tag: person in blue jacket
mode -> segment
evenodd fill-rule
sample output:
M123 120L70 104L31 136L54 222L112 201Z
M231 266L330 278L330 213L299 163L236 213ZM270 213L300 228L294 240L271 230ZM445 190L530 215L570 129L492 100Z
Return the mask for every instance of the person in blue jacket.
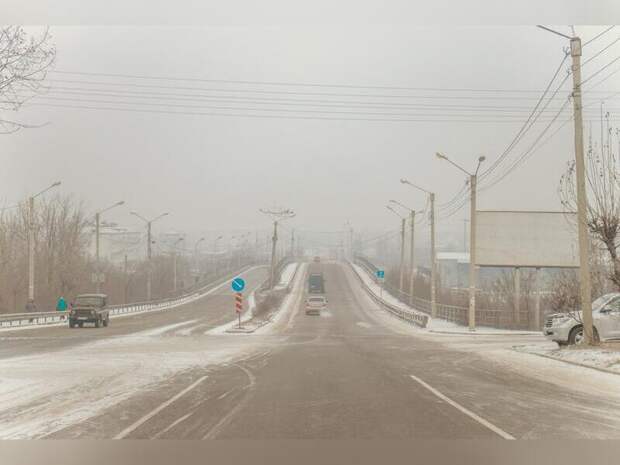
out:
M63 296L61 296L58 300L56 307L56 310L59 311L63 311L63 312L67 310L67 303Z

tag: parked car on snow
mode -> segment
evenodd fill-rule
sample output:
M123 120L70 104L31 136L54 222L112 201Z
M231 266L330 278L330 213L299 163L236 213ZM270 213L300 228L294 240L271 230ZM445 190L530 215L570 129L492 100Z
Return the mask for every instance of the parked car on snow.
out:
M84 323L94 323L95 327L99 328L101 326L107 327L109 323L109 310L107 306L107 295L103 294L83 294L77 296L74 302L69 315L69 327L73 329L76 325L82 327Z
M620 293L610 293L597 298L592 305L592 311L594 330L594 338L602 341L620 339ZM546 338L556 342L560 345L573 344L580 344L583 339L583 332L582 315L581 311L564 313L557 313L548 316L545 321L543 332Z

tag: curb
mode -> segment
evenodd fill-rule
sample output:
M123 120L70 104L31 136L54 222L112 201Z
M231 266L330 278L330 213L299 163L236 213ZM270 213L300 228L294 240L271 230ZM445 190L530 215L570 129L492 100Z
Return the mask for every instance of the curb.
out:
M548 355L532 352L528 352L520 350L513 346L511 350L519 353L537 356L548 359L583 368L586 368L613 375L620 376L620 372L614 371L607 369L593 366L577 362L567 360L558 358Z
M473 331L471 332L461 332L445 330L438 330L428 329L428 332L432 333L441 334L459 335L470 336L518 336L516 335L525 336L535 336L541 334L534 332L497 332L489 333Z

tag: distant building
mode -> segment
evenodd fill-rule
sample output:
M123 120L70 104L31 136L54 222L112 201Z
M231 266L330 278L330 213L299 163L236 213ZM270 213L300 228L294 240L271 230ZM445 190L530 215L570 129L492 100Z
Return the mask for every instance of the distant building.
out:
M469 262L470 258L468 252L440 252L436 254L437 265L440 281L440 286L443 288L463 288L468 287L468 282Z

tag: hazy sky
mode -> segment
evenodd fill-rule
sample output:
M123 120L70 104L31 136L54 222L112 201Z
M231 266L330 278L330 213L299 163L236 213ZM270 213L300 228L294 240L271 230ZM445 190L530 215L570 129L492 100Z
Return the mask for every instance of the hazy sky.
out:
M58 52L55 70L178 78L444 89L440 91L250 84L128 78L50 73L51 91L37 103L190 112L283 116L278 118L165 114L30 105L11 117L33 124L50 123L44 127L2 137L1 197L8 205L58 179L63 193L73 193L94 210L123 198L129 206L111 212L108 218L130 226L137 223L128 213L132 208L149 217L168 210L171 214L159 227L194 233L198 231L266 228L269 222L257 209L274 205L290 207L298 213L290 226L315 230L340 230L347 219L356 229L386 230L396 228L397 218L383 207L390 198L422 209L425 196L398 183L403 176L437 193L438 204L450 200L464 183L464 174L433 156L439 150L472 171L477 157L485 154L487 168L504 151L536 102L539 92L454 92L445 89L543 91L560 63L567 41L533 27L391 27L328 26L195 28L181 27L51 27ZM557 184L568 160L574 156L572 123L568 123L524 164L496 186L479 194L479 209L558 209ZM389 107L323 107L262 105L266 108L302 108L304 112L225 110L221 107L256 108L256 103L235 104L196 100L195 95L213 94L215 88L227 90L221 95L248 96L238 90L294 92L276 98L397 104ZM494 106L481 115L486 122L445 122L464 112L449 106ZM541 132L554 112L548 112L511 154L508 161L517 159ZM584 78L620 55L618 43L583 68ZM461 235L466 208L440 223L440 231ZM584 60L620 36L616 29L584 48ZM359 121L331 119L289 119L287 115L322 118L415 119L419 121ZM174 93L178 101L136 97L143 91ZM619 72L595 90L620 91ZM571 86L569 78L550 108L560 108ZM585 41L605 28L575 28ZM505 109L519 106L521 118L506 123ZM604 93L586 93L584 103L597 105ZM607 101L607 109L618 115L618 96ZM91 94L67 94L68 88L87 88ZM109 97L110 90L133 92L126 97ZM304 95L300 92L329 93L334 96ZM364 113L396 113L398 117ZM565 78L568 60L559 75ZM607 70L618 70L618 61ZM159 85L155 90L140 85Z

